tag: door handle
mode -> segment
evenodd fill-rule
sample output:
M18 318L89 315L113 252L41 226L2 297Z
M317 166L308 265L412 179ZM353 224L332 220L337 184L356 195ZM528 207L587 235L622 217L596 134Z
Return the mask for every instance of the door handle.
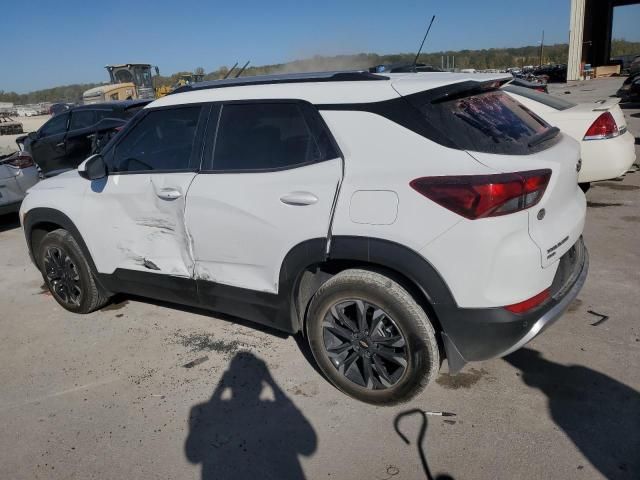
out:
M318 197L313 194L309 192L296 191L284 195L280 197L280 201L285 204L297 206L302 206L315 204L318 200Z
M63 141L58 143L55 145L55 147L60 148L64 147L66 143L67 142Z
M174 188L164 188L157 192L157 196L163 199L168 200L174 200L181 197L182 193L178 189Z

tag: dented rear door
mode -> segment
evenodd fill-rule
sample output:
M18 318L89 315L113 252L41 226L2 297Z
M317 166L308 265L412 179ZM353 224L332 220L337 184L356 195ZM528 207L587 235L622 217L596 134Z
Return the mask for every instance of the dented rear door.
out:
M209 106L193 106L151 109L138 122L125 132L119 142L104 154L110 172L106 178L94 181L87 193L83 207L85 228L83 234L99 272L109 274L119 269L187 277L192 277L193 261L189 237L184 220L186 194L199 168L203 122L209 110Z

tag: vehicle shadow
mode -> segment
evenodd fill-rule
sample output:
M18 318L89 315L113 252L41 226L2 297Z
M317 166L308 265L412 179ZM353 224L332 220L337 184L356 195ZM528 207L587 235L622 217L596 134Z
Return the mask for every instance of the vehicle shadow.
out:
M425 451L425 440L428 423L427 415L424 411L416 408L399 413L394 420L394 428L396 432L407 445L411 445L411 441L404 435L400 429L400 422L404 417L417 416L420 421L420 425L416 442L416 448L427 480L453 480L453 477L447 474L438 474L435 478L432 474L429 467Z
M264 332L270 335L283 339L288 338L290 334L269 326L223 313L203 308L165 301L150 298L127 294L118 293L111 298L110 301L102 310L118 310L126 305L129 300L179 311L209 317L213 320L220 320L226 322L244 326L260 332Z
M525 348L505 357L506 361L521 371L523 380L528 386L538 388L547 396L550 413L555 423L561 428L593 466L605 477L611 479L620 478L628 479L640 477L640 393L610 377L586 367L577 365L565 366L543 358L538 351Z
M191 463L202 464L202 480L235 478L276 479L300 479L305 477L298 456L311 456L317 448L317 437L314 428L273 379L265 363L249 352L241 352L235 355L208 402L194 406L191 410L189 418L189 433L185 445L185 455Z
M19 217L17 213L12 213L10 214L0 215L0 233L3 232L15 229L20 227Z

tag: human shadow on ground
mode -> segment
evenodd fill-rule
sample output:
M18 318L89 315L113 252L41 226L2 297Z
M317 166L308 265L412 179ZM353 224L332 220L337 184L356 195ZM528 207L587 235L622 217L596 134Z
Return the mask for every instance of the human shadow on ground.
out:
M399 413L394 420L394 428L396 432L407 445L411 445L411 442L402 432L400 428L400 422L404 417L417 416L420 421L420 427L418 432L418 436L416 440L416 448L427 480L453 480L453 477L447 474L439 474L435 477L433 476L429 467L425 450L425 440L428 423L427 417L424 411L416 408Z
M189 419L190 430L185 445L186 458L192 463L202 463L202 480L225 479L300 479L305 477L298 456L311 456L317 448L317 438L313 427L277 384L272 377L265 363L249 352L241 352L235 355L208 402L192 407Z
M550 412L553 420L559 426L594 467L607 479L640 479L640 393L608 376L586 367L575 365L565 366L543 358L538 351L525 348L505 357L506 361L521 371L523 380L528 386L540 389L547 397Z

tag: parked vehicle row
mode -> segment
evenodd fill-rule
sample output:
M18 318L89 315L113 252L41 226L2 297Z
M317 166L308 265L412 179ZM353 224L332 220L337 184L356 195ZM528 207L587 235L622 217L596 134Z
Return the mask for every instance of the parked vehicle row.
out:
M338 389L363 401L385 405L408 400L428 384L440 367L442 351L453 373L466 363L505 355L519 348L562 315L585 281L589 259L581 237L587 204L577 184L580 146L499 88L507 79L498 75L342 72L245 78L194 84L149 104L101 151L73 170L37 184L24 201L20 214L29 250L55 300L71 312L86 313L105 305L113 294L122 292L187 304L243 317L292 334L303 333L321 370Z

